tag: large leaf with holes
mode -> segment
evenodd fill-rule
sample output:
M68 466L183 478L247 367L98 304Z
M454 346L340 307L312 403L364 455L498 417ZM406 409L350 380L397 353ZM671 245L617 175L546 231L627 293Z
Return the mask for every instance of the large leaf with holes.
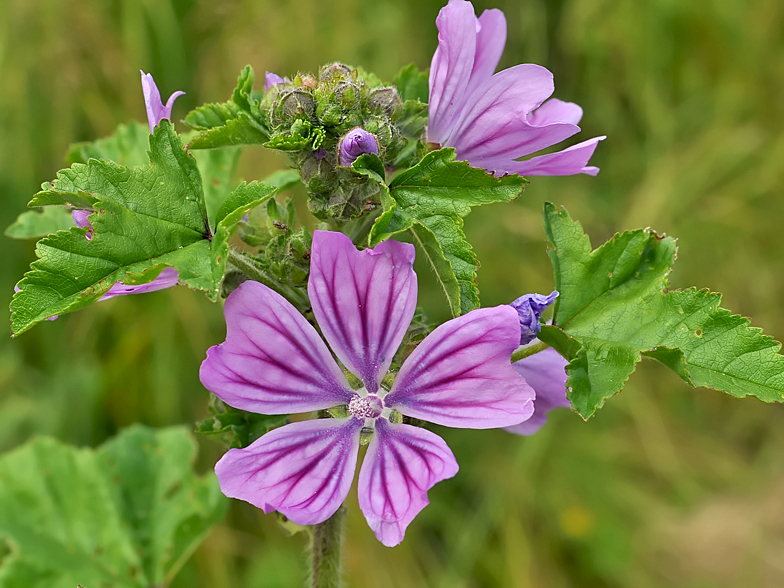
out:
M277 188L256 182L216 198L215 203L217 241L209 222L200 173L195 160L185 149L170 123L164 119L149 140L149 164L130 168L107 160L89 159L86 164L77 163L59 173L56 180L46 184L29 206L63 205L90 211L89 227L56 232L39 241L36 250L38 258L20 283L12 302L12 331L16 334L49 317L80 309L98 300L117 282L137 285L152 282L166 266L179 271L179 283L205 292L210 299L217 300L226 265L228 236L237 220L254 205L270 197Z

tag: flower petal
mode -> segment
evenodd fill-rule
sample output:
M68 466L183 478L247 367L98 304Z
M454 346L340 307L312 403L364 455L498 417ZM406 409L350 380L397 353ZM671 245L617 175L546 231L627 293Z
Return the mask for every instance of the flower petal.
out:
M444 441L437 435L424 429L404 424L392 424L383 418L376 420L376 429L367 451L359 476L358 493L360 507L376 537L386 546L391 547L402 542L407 525L428 504L427 491L439 481L453 477L459 469L453 454Z
M478 309L440 325L408 357L397 376L390 393L384 400L386 406L396 408L405 415L452 427L483 429L501 427L517 424L528 418L533 411L534 391L510 365L510 356L520 343L520 326L516 311L509 304L493 308Z
M265 92L268 92L272 86L285 82L284 78L283 78L276 74L272 72L267 71L265 74Z
M492 76L500 60L506 42L507 28L505 17L502 11L498 9L490 9L483 12L481 16L477 19L478 25L476 44L476 49L471 76L466 92L466 96Z
M379 379L385 374L415 312L417 292L417 279L412 267L415 254L413 245L390 240L384 242L372 249L358 251L348 237L340 233L315 230L311 255L311 269L308 291L315 316L324 335L338 358L346 367L363 380L368 391L374 394L378 389Z
M227 325L226 342L209 349L200 370L200 379L204 386L228 404L240 409L263 414L283 414L314 411L349 402L352 393L345 377L316 331L296 309L280 295L258 282L246 281L228 297L224 309Z
M221 458L215 468L222 492L227 496L247 501L268 513L276 509L297 524L308 525L323 522L335 513L347 496L353 479L359 449L359 433L363 423L357 418L341 419L322 419L293 423L270 431L245 449L232 449Z
M168 288L177 285L179 276L178 270L172 267L166 267L153 281L145 284L137 285L127 285L121 282L116 282L99 300L106 300L116 296L146 293Z
M511 366L532 386L536 393L536 397L534 401L534 413L528 420L505 429L510 432L522 435L531 435L538 431L546 422L548 412L559 407L571 407L566 395L565 385L567 378L565 368L568 363L553 347L547 349L516 362Z
M455 114L461 110L466 96L466 89L471 77L476 49L477 27L474 9L470 2L459 0L453 0L439 12L436 23L439 32L438 37L439 44L432 58L429 79L429 102L428 106L429 118L427 130L428 141L442 143L451 128Z
M565 102L555 98L551 98L545 102L529 117L529 121L532 125L541 126L557 123L565 123L578 124L582 117L583 111L581 107L575 103Z
M456 149L458 158L473 163L476 159L502 156L511 159L535 152L571 136L581 130L576 125L561 123L539 128L528 123L528 115L553 93L553 75L545 68L531 64L522 64L502 71L494 75L471 94L444 144Z
M606 136L602 136L591 139L557 152L534 157L528 160L520 162L512 161L503 169L497 171L527 175L569 175L583 173L594 176L599 172L599 168L592 166L587 166L588 161L593 154L599 141L605 140Z
M175 91L169 98L164 108L164 114L163 118L171 120L171 115L174 103L177 98L183 95L185 95L185 91ZM158 123L161 121L159 119Z
M160 93L154 80L152 74L146 74L140 69L143 93L148 119L149 128L152 135L154 128L159 124L162 119L170 119L173 104L177 97L185 93L180 91L173 93L167 102L166 106L163 105Z

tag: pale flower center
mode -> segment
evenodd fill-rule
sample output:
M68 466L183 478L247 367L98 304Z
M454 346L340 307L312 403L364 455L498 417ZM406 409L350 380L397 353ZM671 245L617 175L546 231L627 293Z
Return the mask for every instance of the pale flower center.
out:
M354 417L362 419L367 418L377 418L381 415L384 408L384 404L381 398L373 394L369 394L363 397L359 395L355 394L351 399L348 406L349 413Z

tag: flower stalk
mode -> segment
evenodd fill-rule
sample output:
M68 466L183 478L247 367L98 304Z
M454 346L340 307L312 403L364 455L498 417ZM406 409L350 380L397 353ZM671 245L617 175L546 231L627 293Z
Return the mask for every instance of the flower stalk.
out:
M256 266L249 258L230 248L229 255L229 261L233 267L241 272L250 279L261 283L279 293L296 307L300 312L304 313L309 309L310 304L306 294L294 288L287 288L261 269Z
M548 344L541 341L535 343L518 348L511 356L511 362L514 363L520 360L538 353L550 347Z
M311 576L309 588L338 588L340 584L341 562L342 525L346 510L346 506L341 506L328 520L312 526L310 555L311 565Z

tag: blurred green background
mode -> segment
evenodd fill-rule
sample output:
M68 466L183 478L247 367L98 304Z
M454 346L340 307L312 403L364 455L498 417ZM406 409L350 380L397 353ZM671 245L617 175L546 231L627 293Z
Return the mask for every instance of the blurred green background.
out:
M501 68L528 61L544 65L555 73L556 96L584 106L583 132L575 141L606 133L592 161L602 169L598 177L536 178L516 203L476 210L465 226L481 260L480 285L485 306L505 303L527 291L549 292L554 282L544 247L540 213L544 200L566 205L598 244L617 231L648 226L679 238L680 256L671 279L675 288L695 285L725 292L724 305L774 336L784 337L784 239L784 5L778 0L500 0L475 2L477 11L498 6L507 14L509 33ZM439 484L430 492L431 504L414 521L402 546L388 550L373 538L351 494L345 548L346 577L350 586L399 587L778 587L784 585L784 408L688 388L666 369L645 361L623 392L587 423L567 410L556 411L539 435L523 439L498 431L437 430L453 448L462 469L456 478ZM410 61L425 69L437 44L434 20L442 2L427 0L226 0L2 0L0 12L0 226L10 225L42 182L53 178L70 143L109 135L119 122L145 119L138 69L152 72L163 94L185 89L173 112L176 121L198 103L228 99L242 65L289 75L335 60L359 64L388 80ZM42 432L78 445L96 445L136 420L157 427L205 417L207 394L198 381L198 366L209 346L224 340L222 310L197 293L180 288L142 296L122 297L42 325L16 339L0 339L0 450L5 451ZM304 575L303 537L288 538L272 518L245 504L234 503L225 523L216 528L175 580L173 587L256 588L299 586ZM34 258L33 244L3 238L4 261L0 267L0 305L8 306L14 285ZM252 180L284 165L282 157L249 148L241 160L241 176ZM218 443L201 438L201 468L207 471L223 451ZM436 290L420 296L430 316L444 318L445 308Z

